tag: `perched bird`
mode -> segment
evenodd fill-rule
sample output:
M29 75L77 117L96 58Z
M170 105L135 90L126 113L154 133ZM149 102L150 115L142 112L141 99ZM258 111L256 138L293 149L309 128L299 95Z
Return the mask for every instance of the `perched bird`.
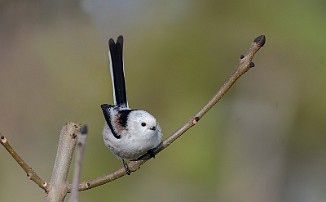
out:
M110 69L112 81L113 91L114 105L102 104L101 107L106 121L104 125L103 134L104 144L122 161L127 174L130 175L130 170L125 160L136 160L140 157L159 145L162 137L161 129L155 117L143 110L129 108L126 93L125 77L124 72L123 49L123 37L120 35L115 43L113 39L109 39L109 51Z

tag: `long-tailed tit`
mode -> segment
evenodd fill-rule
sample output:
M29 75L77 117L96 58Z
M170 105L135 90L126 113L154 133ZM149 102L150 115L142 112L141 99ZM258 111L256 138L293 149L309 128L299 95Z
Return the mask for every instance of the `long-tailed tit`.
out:
M159 145L162 135L160 127L158 123L154 117L146 111L130 109L128 105L125 82L124 73L123 48L123 36L118 36L116 44L113 39L108 40L109 48L110 69L112 81L113 91L114 105L102 104L101 107L106 121L104 126L103 137L105 145L122 161L127 174L130 175L130 171L125 160L136 160L140 157Z

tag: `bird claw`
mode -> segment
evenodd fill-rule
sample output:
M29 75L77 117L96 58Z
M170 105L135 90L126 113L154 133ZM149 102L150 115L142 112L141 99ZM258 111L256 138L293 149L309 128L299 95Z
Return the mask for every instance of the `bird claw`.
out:
M155 153L153 149L151 149L147 152L150 156L150 157L155 159Z

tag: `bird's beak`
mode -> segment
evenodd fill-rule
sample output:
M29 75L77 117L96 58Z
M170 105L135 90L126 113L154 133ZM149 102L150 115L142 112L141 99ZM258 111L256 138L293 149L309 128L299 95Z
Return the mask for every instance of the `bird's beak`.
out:
M150 130L154 130L155 131L156 130L156 126L154 126L150 128Z

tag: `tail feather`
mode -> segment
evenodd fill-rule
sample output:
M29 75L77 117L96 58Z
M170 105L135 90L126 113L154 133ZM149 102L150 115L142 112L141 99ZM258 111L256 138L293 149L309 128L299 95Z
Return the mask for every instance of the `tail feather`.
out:
M123 50L123 38L121 35L117 38L117 42L115 43L113 39L109 39L109 50L110 68L113 90L114 104L119 106L128 108L128 104L127 100L126 91L125 78L124 71Z

